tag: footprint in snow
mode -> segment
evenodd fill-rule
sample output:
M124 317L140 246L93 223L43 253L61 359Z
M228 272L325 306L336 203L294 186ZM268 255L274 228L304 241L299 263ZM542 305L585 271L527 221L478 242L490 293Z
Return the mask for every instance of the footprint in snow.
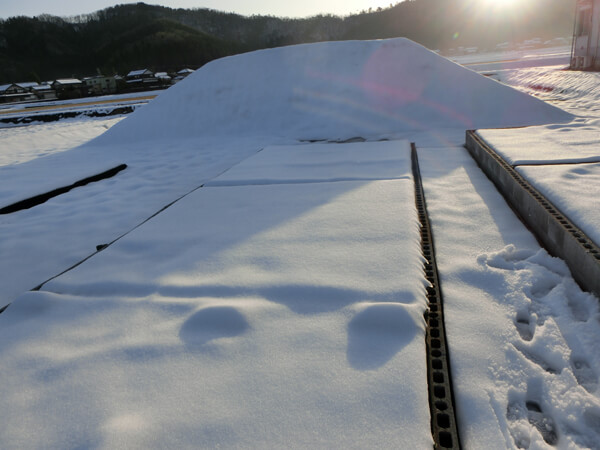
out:
M530 250L524 249L520 250L511 244L500 251L495 253L479 255L478 261L485 264L490 267L506 270L515 270L518 263L522 262L532 256L533 252Z
M558 443L558 433L556 425L553 419L543 411L539 403L535 401L529 400L524 404L520 401L509 403L507 409L506 416L509 422L509 430L517 448L526 449L530 448L531 442L532 426L536 429L547 444L554 446Z
M536 299L540 299L546 296L557 286L556 282L549 278L543 278L536 281L532 286L530 290L531 296Z
M556 425L552 417L544 413L538 402L532 401L527 401L526 403L528 422L537 429L546 443L553 446L557 444L558 440L558 434Z
M581 322L585 322L590 319L591 312L590 314L589 304L586 300L586 296L590 294L581 292L573 296L568 296L567 301L568 306L574 319Z
M528 312L522 311L518 311L515 321L515 325L520 336L523 340L527 341L531 341L535 333L536 327L535 321L531 321L531 318Z
M578 384L582 386L586 391L590 393L594 393L597 389L598 385L598 377L594 371L590 366L588 362L582 359L573 359L571 362L571 367L574 375L577 380Z
M527 411L524 405L520 402L510 402L507 406L506 416L509 422L509 430L516 447L520 449L528 449L530 445L530 427L524 424L527 415Z
M548 373L552 374L556 374L561 372L561 370L556 368L545 359L538 354L534 351L530 349L524 348L518 345L513 345L526 359L540 367Z
M584 420L587 426L593 430L600 437L600 408L588 408L584 413Z

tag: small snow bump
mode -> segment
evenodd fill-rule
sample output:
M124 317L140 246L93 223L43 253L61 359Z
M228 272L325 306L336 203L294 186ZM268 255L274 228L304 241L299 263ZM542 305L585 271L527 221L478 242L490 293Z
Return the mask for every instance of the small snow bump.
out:
M361 370L372 370L384 365L414 339L423 329L415 320L411 314L402 304L388 304L380 303L367 307L354 316L348 325L348 345L347 354L348 360L352 367Z
M249 327L245 317L235 308L228 306L220 306L203 308L191 315L185 322L181 328L179 335L186 345L191 347L202 346L214 340L222 338L236 337L246 332Z

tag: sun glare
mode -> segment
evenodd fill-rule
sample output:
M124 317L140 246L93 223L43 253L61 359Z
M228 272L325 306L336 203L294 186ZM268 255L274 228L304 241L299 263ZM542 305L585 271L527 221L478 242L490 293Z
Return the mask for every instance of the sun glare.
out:
M510 7L516 5L518 1L523 1L521 0L481 0L485 3L490 6L498 7L501 8L505 8Z
M479 4L480 8L477 8L485 14L498 15L513 14L517 12L522 7L524 3L531 3L525 0L474 0L474 2Z

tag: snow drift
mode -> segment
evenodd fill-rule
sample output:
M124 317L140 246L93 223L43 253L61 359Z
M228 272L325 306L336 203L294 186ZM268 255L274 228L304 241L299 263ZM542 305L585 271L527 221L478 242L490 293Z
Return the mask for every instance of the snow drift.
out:
M407 131L447 128L489 128L519 126L570 121L571 116L565 112L462 67L405 38L391 40L328 42L269 49L225 58L211 62L182 82L163 93L150 104L102 136L100 140L127 139L131 140L206 135L248 135L279 136L297 139L342 139L356 136L373 137Z

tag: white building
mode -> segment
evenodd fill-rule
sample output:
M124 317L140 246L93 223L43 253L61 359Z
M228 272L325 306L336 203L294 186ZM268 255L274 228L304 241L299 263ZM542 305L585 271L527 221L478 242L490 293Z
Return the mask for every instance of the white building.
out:
M600 0L577 0L574 35L573 39L570 65L572 69L600 69Z

